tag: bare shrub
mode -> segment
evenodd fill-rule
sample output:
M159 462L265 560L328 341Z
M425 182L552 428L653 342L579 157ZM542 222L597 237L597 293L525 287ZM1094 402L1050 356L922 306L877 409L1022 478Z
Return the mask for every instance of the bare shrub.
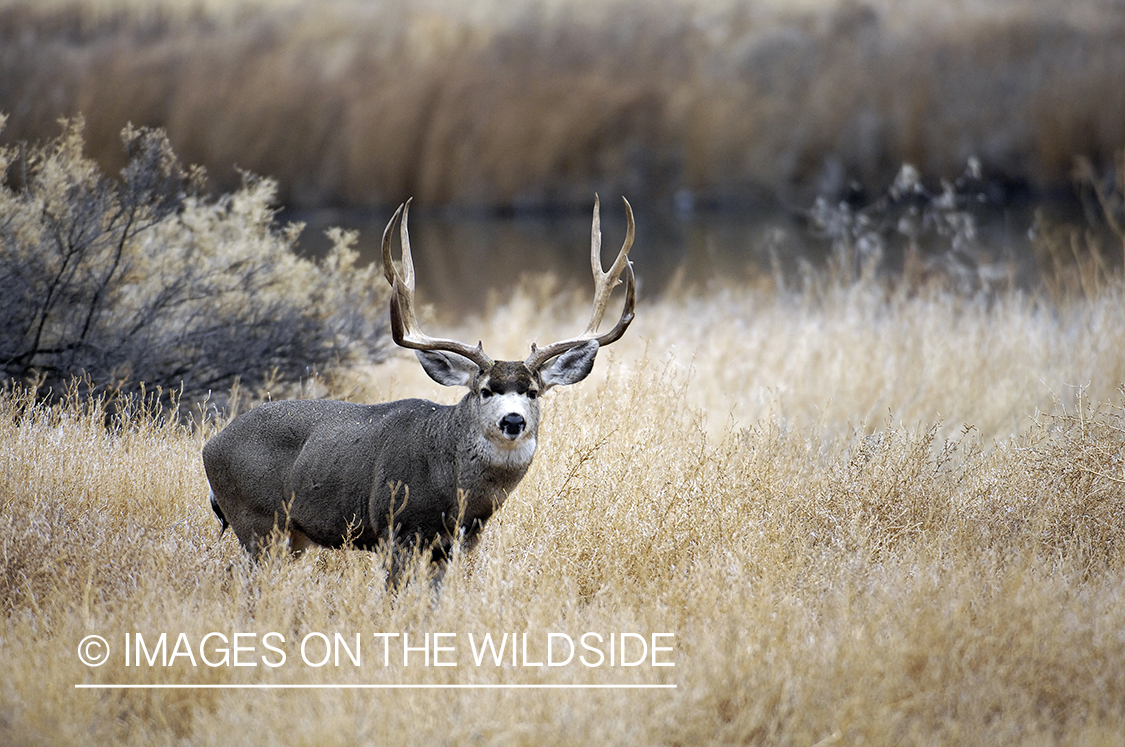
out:
M960 293L988 292L1007 285L1013 280L1014 268L992 252L977 237L977 209L989 201L979 159L970 158L963 172L954 180L942 179L938 191L925 186L918 168L904 163L891 186L864 206L847 200L833 201L821 195L805 214L812 234L829 242L829 267L836 282L848 283L889 273L902 280L905 288L939 280Z
M162 131L128 127L121 134L129 160L119 179L108 178L83 152L83 121L66 122L62 134L45 144L0 148L0 170L8 177L0 189L0 295L0 380L33 384L48 392L61 393L71 379L82 376L91 390L137 391L146 386L178 391L188 400L204 396L212 389L229 389L237 380L254 389L268 382L293 381L338 364L377 358L384 343L383 290L372 270L355 268L354 234L333 233L335 249L320 265L297 257L293 251L301 227L279 228L273 219L274 182L246 175L240 190L213 200L202 195L203 172L181 166Z

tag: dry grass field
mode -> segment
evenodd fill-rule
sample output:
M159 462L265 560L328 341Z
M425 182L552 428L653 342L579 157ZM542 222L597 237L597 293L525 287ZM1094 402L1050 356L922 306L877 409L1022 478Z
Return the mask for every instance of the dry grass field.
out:
M1118 0L801 0L472 0L407 0L403 2L260 0L0 0L0 111L11 114L6 136L13 141L54 137L57 118L85 114L91 153L112 172L122 164L118 134L127 122L164 128L184 162L205 165L219 188L230 192L240 180L234 166L278 179L285 204L395 204L413 194L424 205L532 207L587 204L591 192L630 194L639 205L687 197L700 204L781 191L794 200L844 189L850 179L879 188L907 161L931 178L957 173L972 154L997 178L1038 188L1066 186L1074 156L1105 160L1125 144L1125 16Z
M1106 279L1089 295L1053 301L1016 293L978 300L936 290L892 294L875 282L837 283L827 279L817 291L722 286L643 303L626 338L602 354L589 381L550 395L537 462L470 555L456 558L437 597L421 579L389 592L380 556L356 551L319 551L251 566L230 534L221 539L208 506L199 449L219 423L190 428L138 408L123 426L107 429L97 404L41 406L16 390L0 397L0 597L2 601L0 741L6 744L465 744L1122 744L1125 731L1125 399L1125 288ZM461 323L435 321L433 331L483 339L495 355L522 355L527 342L580 329L583 302L543 281ZM450 401L407 355L337 380L335 395L368 400L420 395ZM556 667L534 665L566 660L564 633L577 644L587 632L626 642L626 668L605 643ZM75 689L95 685L345 685L353 689ZM518 657L475 659L484 634L520 636ZM78 647L87 635L102 635L111 647L107 664L83 666ZM511 685L675 685L666 689L497 688ZM337 633L348 648L320 667ZM358 689L402 684L460 689ZM402 636L416 647L403 667Z

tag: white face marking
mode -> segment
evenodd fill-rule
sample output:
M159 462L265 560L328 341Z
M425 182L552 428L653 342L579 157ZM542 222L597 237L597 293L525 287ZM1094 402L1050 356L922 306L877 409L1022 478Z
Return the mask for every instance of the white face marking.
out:
M526 395L515 393L508 393L493 396L486 404L486 409L493 417L498 426L500 419L509 414L516 414L523 418L526 422L530 421L530 401Z
M532 462L537 445L536 437L525 435L506 446L502 445L491 439L484 439L485 449L483 456L486 462L494 466L514 469L525 468Z
M485 433L485 458L493 465L520 468L528 466L532 460L537 444L536 434L538 423L538 403L519 393L495 394L482 402L482 415L486 422ZM524 428L513 438L501 427L501 421L507 416L513 415L523 418Z

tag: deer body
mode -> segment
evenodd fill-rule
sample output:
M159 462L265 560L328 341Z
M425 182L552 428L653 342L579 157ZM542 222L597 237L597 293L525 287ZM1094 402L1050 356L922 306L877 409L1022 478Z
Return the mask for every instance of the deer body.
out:
M214 493L225 498L219 505L244 545L256 553L258 540L267 536L275 524L284 528L283 499L291 501L287 508L291 546L301 550L308 542L329 547L340 546L347 538L359 548L370 549L388 535L392 513L401 537L429 538L452 536L463 530L470 540L523 477L531 458L486 467L474 445L462 443L455 437L467 415L465 406L442 406L424 400L412 399L387 404L371 405L315 400L263 404L232 424L208 444L203 456ZM457 490L464 490L464 508L461 512ZM403 453L403 442L411 444L412 452Z
M526 361L494 361L478 346L428 337L420 331L413 309L414 291L405 206L390 221L383 237L384 271L394 290L391 302L392 335L399 345L414 349L426 373L441 385L468 387L468 393L454 406L414 398L372 405L322 400L296 400L265 403L237 418L206 444L202 455L211 491L210 502L223 527L232 526L241 544L255 557L264 549L276 527L295 552L313 545L337 547L347 543L369 550L382 543L432 549L434 561L443 560L458 537L472 547L485 523L522 480L535 455L542 394L555 386L576 383L589 375L599 348L618 339L633 318L634 280L626 255L632 242L633 220L626 201L629 228L626 243L609 273L601 272L599 231L596 204L591 251L597 289L590 325L584 335L533 350ZM595 335L613 285L624 270L628 289L621 319L611 332ZM390 233L402 213L403 275L390 261Z

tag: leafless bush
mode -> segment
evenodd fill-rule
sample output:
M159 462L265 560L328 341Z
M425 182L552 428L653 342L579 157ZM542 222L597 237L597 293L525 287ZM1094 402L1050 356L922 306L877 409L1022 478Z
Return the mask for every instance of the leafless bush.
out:
M0 170L7 176L0 188L0 294L0 380L34 383L45 393L61 393L75 376L89 381L85 390L136 391L144 386L180 391L187 400L204 396L212 389L228 390L237 379L253 389L269 381L292 381L337 364L378 357L384 341L381 286L370 269L355 268L354 235L335 232L333 253L319 265L297 257L293 251L300 226L277 227L270 204L276 190L272 181L246 176L240 190L213 200L202 195L203 172L181 166L161 130L126 128L121 135L130 161L118 179L107 178L83 152L83 121L67 122L60 137L41 145L20 144L0 149Z
M953 180L942 179L937 191L926 186L918 169L910 164L904 164L891 185L867 204L858 205L846 200L834 201L820 196L805 214L812 234L828 242L832 277L845 283L889 273L910 288L936 280L961 293L991 292L1012 281L1013 268L989 251L978 238L977 209L989 201L979 159L970 158L963 172Z

